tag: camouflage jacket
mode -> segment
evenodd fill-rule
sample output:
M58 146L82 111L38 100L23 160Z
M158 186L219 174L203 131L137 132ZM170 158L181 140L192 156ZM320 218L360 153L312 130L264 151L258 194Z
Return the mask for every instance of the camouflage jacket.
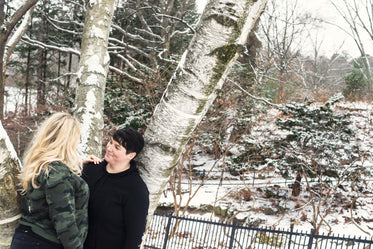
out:
M37 179L37 185L41 187L35 189L30 185L29 189L21 199L21 215L20 224L30 226L33 232L51 241L62 244L65 249L78 249L82 248L87 235L88 225L88 203L89 193L88 186L84 180L72 172L61 162L53 162L50 166L49 174L41 173Z

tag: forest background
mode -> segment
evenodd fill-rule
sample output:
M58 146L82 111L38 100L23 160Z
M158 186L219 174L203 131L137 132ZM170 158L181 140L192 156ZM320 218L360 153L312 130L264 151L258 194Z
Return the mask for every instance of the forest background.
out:
M309 219L315 229L319 229L328 211L326 206L327 200L346 184L353 190L362 193L368 191L364 183L370 172L366 163L370 157L369 150L354 143L356 134L348 113L335 112L335 103L343 101L371 103L373 82L370 65L373 59L367 52L364 36L373 39L371 1L341 0L330 1L345 23L339 28L351 38L361 54L353 57L337 47L332 55L328 56L322 53L323 42L318 36L317 30L326 23L317 16L304 12L299 1L286 1L282 3L270 0L254 31L250 33L246 46L240 49L240 55L208 113L197 127L169 181L169 185L175 195L173 208L175 213L187 212L188 203L181 205L181 181L187 179L191 182L202 177L194 172L193 157L203 152L209 154L216 163L210 169L245 178L245 174L273 171L285 179L294 180L290 190L292 198L299 196L300 188L297 183L306 181L308 196L315 210L313 217ZM200 13L193 0L176 1L117 1L109 39L110 66L106 83L104 111L104 141L112 130L119 128L131 127L145 131L151 117L194 34ZM19 156L23 154L25 147L41 120L55 111L74 111L79 55L86 4L82 1L52 1L44 0L38 2L34 10L29 28L15 48L7 65L5 82L4 103L10 102L6 90L15 87L21 90L22 102L17 102L14 109L8 110L5 105L1 121ZM274 109L280 112L275 116L277 128L287 131L284 136L270 137L264 141L253 140L251 136L259 124L258 117L264 117ZM250 201L255 195L250 187L243 187L242 191L237 192L236 199ZM277 205L275 210L282 210L277 194L268 188L264 193ZM16 1L7 2L4 15L10 17L17 9ZM357 200L347 198L343 200L350 209L356 207ZM311 41L307 54L303 53L303 46ZM207 181L211 175L203 174L202 181ZM227 214L227 218L235 218L234 214Z

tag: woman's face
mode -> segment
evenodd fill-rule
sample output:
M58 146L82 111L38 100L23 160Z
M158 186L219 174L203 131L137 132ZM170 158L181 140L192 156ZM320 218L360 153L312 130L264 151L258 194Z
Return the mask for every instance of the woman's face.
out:
M107 143L106 150L105 159L108 163L113 165L127 163L131 160L130 155L132 153L128 154L125 148L119 143L111 138L109 142Z

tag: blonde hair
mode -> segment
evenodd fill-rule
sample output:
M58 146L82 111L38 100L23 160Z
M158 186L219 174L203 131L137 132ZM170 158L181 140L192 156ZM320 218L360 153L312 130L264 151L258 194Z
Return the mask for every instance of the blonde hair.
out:
M35 134L27 150L24 155L23 164L23 168L19 177L24 191L27 191L31 183L34 188L38 188L36 181L37 178L43 170L48 175L50 162L60 161L64 163L70 170L76 174L80 175L82 168L82 162L78 152L77 151L77 146L80 141L80 124L76 118L67 113L58 112L52 115L43 122L38 130Z

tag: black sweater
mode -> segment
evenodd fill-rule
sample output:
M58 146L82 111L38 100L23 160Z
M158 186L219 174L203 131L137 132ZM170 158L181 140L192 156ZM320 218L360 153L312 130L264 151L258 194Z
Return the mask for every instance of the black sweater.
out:
M131 160L131 166L128 170L118 173L111 174L106 171L107 162L104 161L98 165L90 164L85 165L83 171L82 176L88 184L90 191L90 195L88 209L88 235L84 247L86 249L135 249L140 248L143 234L145 230L146 220L149 204L149 194L146 186L140 176L135 163Z

